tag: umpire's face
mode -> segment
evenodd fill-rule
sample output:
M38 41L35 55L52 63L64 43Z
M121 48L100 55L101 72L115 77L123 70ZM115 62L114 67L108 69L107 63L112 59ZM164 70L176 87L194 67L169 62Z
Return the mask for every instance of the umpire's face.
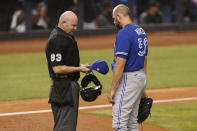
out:
M78 19L76 16L73 16L71 17L65 21L64 20L63 27L64 29L63 30L68 33L68 34L73 35L74 31L78 30L77 29Z

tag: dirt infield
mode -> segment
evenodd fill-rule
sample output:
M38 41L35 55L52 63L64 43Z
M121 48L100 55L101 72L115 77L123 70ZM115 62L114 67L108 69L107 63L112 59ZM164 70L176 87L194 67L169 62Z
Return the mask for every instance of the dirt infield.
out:
M53 124L53 120L52 113L51 112L47 113L42 113L30 114L7 116L0 116L0 131L52 131ZM178 45L197 44L197 31L190 31L186 32L170 32L150 33L148 34L149 40L149 46L163 46ZM111 117L87 114L87 112L95 110L107 109L111 109L111 106L106 108L80 110L79 115L77 131L111 131ZM45 46L47 39L15 40L0 40L0 54L16 53L35 52L44 52ZM51 108L47 102L49 98L42 98L44 99L21 100L4 102L0 102L0 113L20 112L40 110L47 110ZM178 98L193 97L197 97L197 87L190 87L188 88L178 88L154 90L148 90L147 94L155 100L168 99ZM98 49L113 48L113 44L115 40L115 35L105 35L103 36L99 36L77 37L76 40L78 41L79 49ZM80 107L96 105L103 105L107 104L106 94L102 94L95 102L89 103L85 102L80 99ZM143 124L143 131L167 131L164 128L150 125ZM172 104L175 102L169 102ZM158 104L154 104L155 106Z
M24 115L2 116L0 116L0 131L52 131L53 124L53 120L52 113L50 112L48 113L25 114ZM111 126L111 122L112 118L111 117L96 115L88 114L86 113L92 111L96 110L111 109L111 106L106 108L91 109L81 110L79 111L79 115L77 131L110 131L112 130ZM5 102L0 102L1 107L0 109L0 113L17 112L35 111L42 110L49 110L50 108L49 104L47 103L48 99L49 98L43 98L43 99L21 100ZM153 97L154 101L168 99L179 98L196 97L197 95L197 87L188 87L186 88L174 88L168 89L148 90L147 92L148 96ZM80 107L85 107L95 105L104 105L108 104L107 99L107 94L103 94L94 102L90 102L92 103L85 102L80 99ZM146 131L167 131L167 130L161 127L159 127L151 125L144 124L143 126L143 130ZM167 104L172 104L178 102L167 102ZM158 104L154 104L155 106L160 103L156 103Z

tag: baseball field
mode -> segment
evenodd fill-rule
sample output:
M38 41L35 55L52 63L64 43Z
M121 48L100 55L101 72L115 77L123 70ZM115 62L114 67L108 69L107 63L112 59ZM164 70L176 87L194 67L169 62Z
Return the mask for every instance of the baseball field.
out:
M148 70L147 74L148 78L147 92L148 96L154 98L154 103L151 111L152 115L143 123L143 131L197 131L197 67L197 31L186 31L184 32L166 32L148 33L149 43ZM49 104L48 103L48 97L50 81L48 74L44 50L47 38L42 38L38 39L18 40L0 40L0 131L52 131L53 123L53 119ZM80 100L80 107L77 131L112 131L111 122L112 118L111 113L111 105L107 102L106 93L108 92L111 81L112 72L111 71L106 75L101 75L95 72L104 87L102 95L95 101L90 103ZM107 35L76 37L80 51L81 63L93 63L95 60L100 59L107 61L109 68L113 57L113 46L115 39L115 34L113 35ZM84 76L83 72L80 76ZM140 131L142 127L139 125Z

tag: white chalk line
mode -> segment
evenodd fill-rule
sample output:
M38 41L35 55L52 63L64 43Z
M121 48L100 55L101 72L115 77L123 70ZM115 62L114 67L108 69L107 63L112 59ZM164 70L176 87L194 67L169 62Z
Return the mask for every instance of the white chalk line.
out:
M29 114L42 113L46 113L51 112L50 108L49 110L43 110L31 111L21 112L5 113L0 113L0 116L9 116L20 115ZM175 102L179 102L186 101L197 100L197 97L187 97L189 98L184 98L170 99L158 100L154 100L153 103L160 103ZM111 104L108 104L104 105L97 105L91 106L79 107L79 110L94 109L103 108L112 107L112 106Z

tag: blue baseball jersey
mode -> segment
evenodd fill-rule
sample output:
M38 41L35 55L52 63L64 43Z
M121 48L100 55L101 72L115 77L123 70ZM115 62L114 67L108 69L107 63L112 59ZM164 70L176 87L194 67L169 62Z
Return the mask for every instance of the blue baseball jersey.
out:
M147 36L145 32L140 26L133 23L134 24L129 24L127 25L117 33L116 39L114 47L114 57L113 61L111 65L112 67L112 72L117 59L115 58L120 57L126 59L126 63L125 65L124 72L128 72L140 70L140 69L144 68L144 61L147 56L148 52L148 41Z

